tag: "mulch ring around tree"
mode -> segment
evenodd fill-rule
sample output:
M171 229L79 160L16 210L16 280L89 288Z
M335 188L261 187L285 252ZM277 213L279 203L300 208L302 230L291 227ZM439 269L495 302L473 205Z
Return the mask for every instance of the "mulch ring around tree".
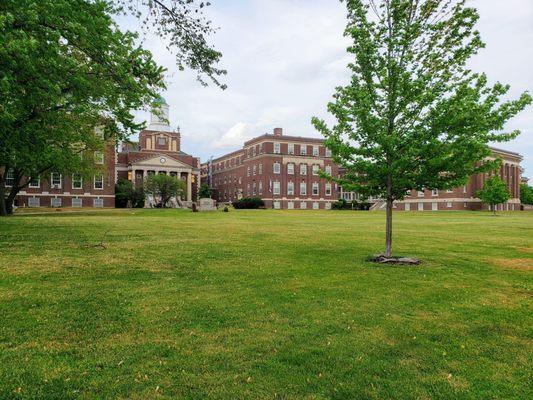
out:
M417 265L421 264L421 260L416 258L408 257L395 256L387 257L382 254L378 254L380 255L375 255L368 258L367 260L371 262L382 264L403 265Z

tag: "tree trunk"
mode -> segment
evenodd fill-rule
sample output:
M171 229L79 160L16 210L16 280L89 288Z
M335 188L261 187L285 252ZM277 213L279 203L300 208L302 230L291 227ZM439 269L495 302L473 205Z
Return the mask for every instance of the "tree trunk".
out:
M5 195L5 187L4 182L0 177L0 216L7 216L6 200Z
M385 257L391 257L392 255L392 216L393 200L391 199L387 199L386 206L386 242Z

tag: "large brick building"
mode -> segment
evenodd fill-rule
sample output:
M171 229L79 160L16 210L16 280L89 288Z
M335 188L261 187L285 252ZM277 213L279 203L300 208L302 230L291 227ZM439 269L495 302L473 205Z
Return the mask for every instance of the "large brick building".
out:
M118 152L113 140L109 140L103 153L94 153L95 162L98 172L90 179L83 179L79 174L63 175L59 173L51 173L33 180L27 188L19 193L15 201L15 205L21 207L115 207L115 184L119 178L128 179L140 186L149 174L167 174L179 177L186 182L186 195L179 202L184 206L189 206L196 197L200 171L200 160L181 151L181 134L172 130L168 124L169 108L162 97L156 105L161 111L157 113L152 113L150 124L147 129L140 132L138 142L122 143ZM147 197L146 207L153 205L153 199ZM8 172L6 181L8 188L11 177ZM100 134L97 128L96 134Z
M356 193L344 190L340 187L319 177L317 170L321 169L337 177L340 169L332 162L331 155L321 139L283 135L282 128L275 128L273 134L265 134L245 142L243 148L212 160L202 165L203 178L214 191L216 199L221 202L228 202L244 197L261 197L268 208L298 209L331 209L331 203L341 198L350 201L360 199ZM482 187L489 174L479 174L472 177L464 187L444 191L430 190L418 191L412 190L406 199L395 203L395 209L408 211L421 210L479 210L485 208L475 194ZM516 153L493 148L493 157L500 157L504 161L498 174L508 183L511 194L509 202L499 206L503 210L518 210L520 206L519 189L521 178L520 164L522 157ZM384 208L385 203L377 199L371 199L374 209Z
M242 197L261 197L265 202L266 207L290 209L330 209L332 203L338 199L337 186L319 177L318 172L321 169L334 175L338 174L338 167L333 163L328 149L324 147L322 139L283 135L282 128L275 128L272 134L265 134L245 142L242 149L212 160L203 165L204 176L215 192L216 199L221 202L232 201Z

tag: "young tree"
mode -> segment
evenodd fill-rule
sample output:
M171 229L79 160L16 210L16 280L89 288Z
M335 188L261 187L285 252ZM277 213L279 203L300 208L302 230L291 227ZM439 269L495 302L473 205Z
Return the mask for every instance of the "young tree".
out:
M520 185L520 199L522 204L531 205L533 205L533 187L527 185L527 184L524 183Z
M199 198L211 198L212 194L211 187L210 189L209 185L204 183L204 184L201 185L199 191Z
M169 175L159 174L147 176L144 187L146 193L153 195L157 201L162 207L166 207L169 201L173 197L184 195L186 188L186 183L182 180Z
M164 86L162 68L156 65L150 53L135 45L136 35L128 32L122 34L112 19L113 10L104 0L9 0L0 2L0 103L0 215L10 215L12 203L17 193L28 185L31 178L53 171L64 173L85 173L94 166L94 151L102 151L106 145L138 131L143 125L135 123L132 111L148 106ZM14 177L11 187L7 192L5 182L8 173ZM95 126L101 127L101 134L95 134Z
M333 102L328 104L328 111L336 118L336 124L330 128L323 120L312 118L316 129L326 137L325 145L332 150L334 160L347 171L342 177L332 179L348 190L354 190L366 196L382 197L386 204L386 236L385 257L392 256L392 211L394 201L403 199L409 189L449 189L463 185L471 174L494 169L498 160L490 161L488 143L507 141L517 136L519 132L502 133L506 121L530 104L532 98L525 92L519 99L512 101L501 101L510 88L499 83L490 86L485 75L474 73L467 68L466 63L484 45L474 27L478 19L477 10L465 6L465 0L347 0L348 22L345 34L354 41L347 51L354 57L349 65L352 76L348 86L337 88Z
M493 176L485 181L482 189L478 191L476 195L481 199L483 203L490 205L490 207L496 216L496 206L503 203L507 202L510 198L510 193L506 182L502 180L499 176Z

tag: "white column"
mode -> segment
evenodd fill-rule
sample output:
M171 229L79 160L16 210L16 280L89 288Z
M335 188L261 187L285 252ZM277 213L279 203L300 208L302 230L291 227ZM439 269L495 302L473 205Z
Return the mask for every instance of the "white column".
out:
M192 175L189 171L189 173L187 173L187 201L192 201Z

